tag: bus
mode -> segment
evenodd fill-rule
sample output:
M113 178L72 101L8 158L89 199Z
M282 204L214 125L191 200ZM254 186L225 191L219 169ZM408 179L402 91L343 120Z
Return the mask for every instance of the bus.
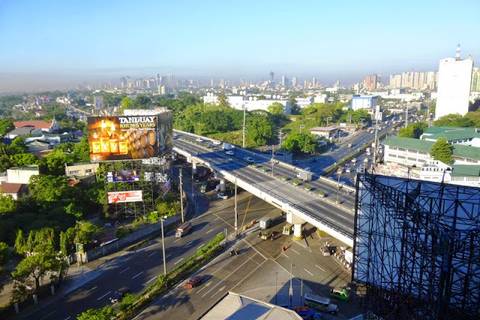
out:
M328 298L306 293L305 295L304 293L304 304L309 307L317 310L323 312L327 312L332 314L336 314L338 311L338 306L335 304L331 303L329 298Z

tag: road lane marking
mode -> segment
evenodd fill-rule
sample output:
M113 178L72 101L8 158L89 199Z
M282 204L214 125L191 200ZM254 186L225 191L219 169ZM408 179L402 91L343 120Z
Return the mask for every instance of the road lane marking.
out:
M148 284L153 281L158 277L155 276L153 277L144 284Z
M290 250L299 255L301 254L296 250L294 248L290 248Z
M210 281L206 283L203 287L198 290L197 289L197 294L201 291L205 289L209 286L210 286L212 282L211 283Z
M156 253L154 250L153 252L152 252L146 256L150 257Z
M181 258L174 263L174 265L176 265L180 263L184 258L183 256L182 258Z
M242 267L251 260L253 256L252 256L246 260L234 270L227 276L223 278L223 279L213 286L207 291L201 296L204 297L211 291L216 287L221 284L226 280L233 274L235 273Z
M218 288L217 292L212 295L213 296L223 291L226 287L226 285L222 286L219 290Z
M46 319L50 316L56 312L56 310L53 310L53 311L49 313L41 318L39 319L41 320Z
M144 271L142 271L138 273L132 277L132 280L138 277L144 273Z
M68 317L63 320L69 320L71 317L72 316L68 316Z
M316 263L315 266L316 267L324 272L325 272L327 271L318 265Z
M108 292L101 296L102 297L97 298L97 301L99 301L106 297L107 296L112 292L110 291L108 291Z
M309 275L310 273L310 277L311 276L315 275L307 269L305 267L304 269Z
M121 274L125 272L130 269L130 267L126 267L126 268L119 272L119 274Z
M243 278L239 281L237 281L237 284L228 290L231 291L244 282L244 280L248 278L249 277L261 267L267 260L265 260L258 264L256 268L249 273ZM281 266L280 263L279 265Z
M216 229L213 228L211 229L207 231L206 230L206 234L208 234L214 231Z

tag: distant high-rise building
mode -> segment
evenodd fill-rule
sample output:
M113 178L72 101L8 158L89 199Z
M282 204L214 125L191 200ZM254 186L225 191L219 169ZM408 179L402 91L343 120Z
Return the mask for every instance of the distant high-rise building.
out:
M366 90L371 91L377 89L378 83L378 77L376 74L372 74L365 77L363 81L363 86Z
M288 85L288 80L285 75L282 75L281 80L281 84L283 87L287 87Z
M97 110L103 109L104 103L104 101L103 96L94 96L93 99L94 108Z
M298 83L297 77L292 77L292 85L293 87L297 87Z
M317 84L317 80L316 77L312 77L312 81L311 86L312 88L316 88Z
M470 57L462 60L460 54L460 47L457 47L456 58L447 58L440 60L439 64L437 97L435 115L435 119L437 119L448 114L457 113L461 115L465 115L468 112L470 92L472 79L473 61Z
M472 82L471 91L474 92L480 92L480 68L475 68L473 69L472 78Z

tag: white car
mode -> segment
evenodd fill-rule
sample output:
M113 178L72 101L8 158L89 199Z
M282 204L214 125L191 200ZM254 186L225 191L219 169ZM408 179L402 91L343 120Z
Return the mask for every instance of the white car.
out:
M255 160L254 159L250 157L246 157L244 160L249 163L251 164L255 163Z
M202 142L204 141L200 138L197 138L196 141L197 142L201 143Z
M230 150L226 151L225 150L225 154L231 156L235 155L234 154L234 152Z

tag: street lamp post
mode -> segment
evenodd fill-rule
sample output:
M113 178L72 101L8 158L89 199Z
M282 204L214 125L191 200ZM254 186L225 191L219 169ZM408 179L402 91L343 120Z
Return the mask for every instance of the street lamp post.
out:
M246 129L246 109L244 105L243 110L243 120L242 137L242 148L245 148Z
M293 288L292 284L293 280L293 264L291 264L290 273L290 278L289 295L289 303L290 307L293 307Z
M274 145L272 145L272 150L271 165L271 175L273 178L274 174Z
M166 258L165 249L164 232L164 226L163 222L165 217L161 217L160 220L161 224L161 228L162 244L163 262L164 271L164 275L167 275Z
M238 217L237 200L237 181L235 178L235 189L234 202L235 202L234 207L235 223L234 221L235 236L238 236Z
M182 223L184 223L184 214L183 197L183 182L182 173L182 169L180 166L179 179L179 185L180 191L179 189L180 195L180 199L181 217Z

